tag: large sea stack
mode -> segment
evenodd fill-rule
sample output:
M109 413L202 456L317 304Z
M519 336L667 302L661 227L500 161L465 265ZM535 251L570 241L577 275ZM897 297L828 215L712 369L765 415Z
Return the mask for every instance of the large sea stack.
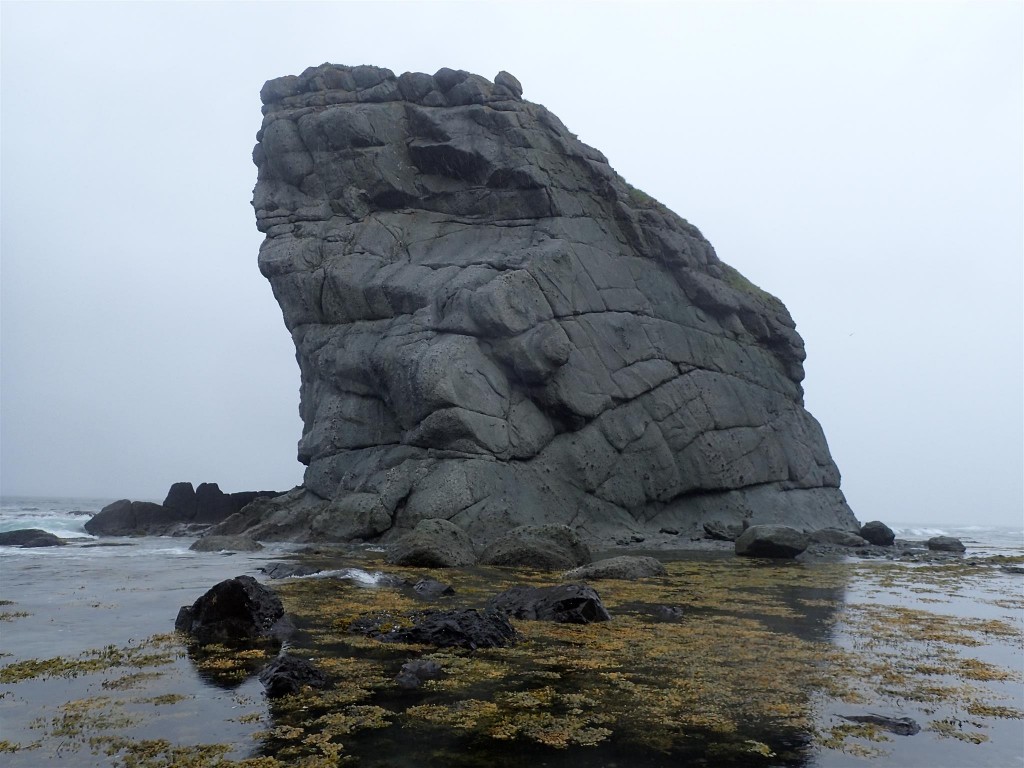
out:
M483 545L518 524L565 523L592 541L662 529L697 531L704 520L785 524L805 529L859 527L839 488L840 477L818 422L803 408L803 343L785 306L721 261L698 229L623 180L600 152L582 143L545 107L522 100L520 82L504 71L492 81L461 70L395 75L385 68L324 65L267 82L262 91L264 118L253 157L259 169L253 204L264 240L258 256L295 343L301 378L299 459L307 466L302 489L273 502L257 502L229 525L267 539L391 538L427 518L450 519Z

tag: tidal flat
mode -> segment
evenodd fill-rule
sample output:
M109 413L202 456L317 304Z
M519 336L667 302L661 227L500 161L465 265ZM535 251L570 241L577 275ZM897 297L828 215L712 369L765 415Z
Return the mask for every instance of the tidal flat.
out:
M401 626L412 612L435 607L482 607L488 597L514 584L558 584L558 574L491 568L430 571L389 566L372 551L328 550L301 559L321 567L389 573L412 582L427 575L454 587L455 595L425 601L409 588L376 586L328 575L264 582L278 593L297 628L286 651L314 661L329 677L328 687L268 701L255 673L279 652L275 645L193 647L172 630L176 612L222 578L256 572L260 556L188 555L156 576L134 579L115 572L118 587L97 578L43 594L24 584L4 587L0 619L0 753L4 765L262 768L281 766L674 766L1001 766L1024 765L1024 578L1002 569L1021 558L976 558L914 564L893 561L787 562L741 559L725 553L659 552L669 575L635 581L593 581L613 620L584 626L515 620L520 641L512 647L469 651L380 641L347 631L354 620L371 614ZM444 674L410 691L394 682L401 665L414 658L435 661ZM876 723L846 719L872 715L915 720L921 732L901 736ZM144 558L132 558L133 568L156 567ZM191 574L174 584L175 566Z

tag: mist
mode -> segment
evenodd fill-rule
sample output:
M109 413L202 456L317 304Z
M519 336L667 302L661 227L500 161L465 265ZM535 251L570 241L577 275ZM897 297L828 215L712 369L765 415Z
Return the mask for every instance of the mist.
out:
M259 91L264 81L328 61L428 72L447 66L491 77L505 69L522 81L525 98L545 105L628 180L700 228L723 260L786 303L807 346L805 402L824 428L852 509L863 520L1020 524L1024 513L1024 9L1020 3L414 3L4 3L0 7L2 152L0 262L0 489L5 494L161 500L172 481L218 482L223 490L286 490L302 481L297 459L299 370L277 305L255 262L260 242L250 202L256 173L250 155L261 120Z

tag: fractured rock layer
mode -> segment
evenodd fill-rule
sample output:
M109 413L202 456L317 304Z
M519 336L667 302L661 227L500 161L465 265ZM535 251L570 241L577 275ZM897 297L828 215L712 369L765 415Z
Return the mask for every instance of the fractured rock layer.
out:
M698 229L622 180L600 152L580 142L549 110L522 99L518 80L503 72L494 81L446 68L432 75L326 64L263 86L264 118L253 157L259 171L253 202L259 230L267 235L258 256L294 340L301 376L299 459L307 465L302 497L265 505L246 522L258 537L385 538L432 517L451 520L484 545L517 524L566 523L593 539L670 525L694 531L702 520L780 522L802 528L856 529L820 426L802 406L803 343L785 306L722 262Z

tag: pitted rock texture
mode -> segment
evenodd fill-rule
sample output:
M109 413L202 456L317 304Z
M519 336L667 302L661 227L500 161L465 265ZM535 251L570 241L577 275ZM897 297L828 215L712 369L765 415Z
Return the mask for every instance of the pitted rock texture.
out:
M349 531L361 538L392 538L430 517L451 520L483 546L514 525L566 523L594 541L671 527L697 531L703 519L856 530L820 426L802 407L803 343L785 306L722 262L698 229L622 180L600 152L580 142L549 110L522 99L519 81L503 72L492 81L460 70L395 75L385 68L324 65L266 83L262 91L264 120L253 155L259 171L253 199L258 227L266 236L259 258L294 340L301 376L299 459L306 464L303 498L250 520L258 538L316 538Z

